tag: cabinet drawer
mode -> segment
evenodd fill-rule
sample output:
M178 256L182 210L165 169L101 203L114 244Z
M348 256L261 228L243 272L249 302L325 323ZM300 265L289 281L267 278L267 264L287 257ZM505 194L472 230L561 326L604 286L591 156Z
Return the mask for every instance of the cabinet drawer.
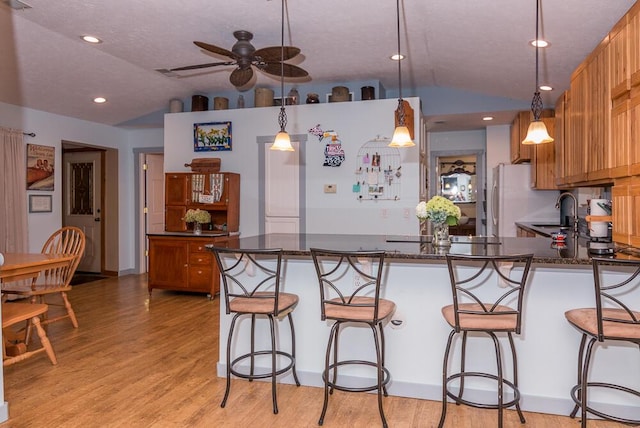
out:
M209 265L214 262L213 261L213 255L205 252L198 252L194 253L190 253L189 258L189 264L192 265Z
M189 268L189 289L200 290L205 292L209 292L212 288L213 283L212 276L213 269L209 266L193 266Z
M197 253L201 253L212 254L206 249L205 245L210 245L214 243L214 241L209 241L201 240L203 241L198 240L198 242L190 242L189 245L189 250L190 254Z

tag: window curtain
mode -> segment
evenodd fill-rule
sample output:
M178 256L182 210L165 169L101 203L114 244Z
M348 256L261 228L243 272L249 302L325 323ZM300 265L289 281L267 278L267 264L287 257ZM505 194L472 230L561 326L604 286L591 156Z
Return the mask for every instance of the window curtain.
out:
M27 215L26 169L25 147L23 140L23 131L0 127L0 252L28 252Z

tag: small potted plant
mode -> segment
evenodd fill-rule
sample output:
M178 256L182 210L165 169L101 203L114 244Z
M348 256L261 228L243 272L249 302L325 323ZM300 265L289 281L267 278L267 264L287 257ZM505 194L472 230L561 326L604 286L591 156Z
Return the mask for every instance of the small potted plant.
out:
M188 223L194 223L193 233L197 235L201 234L202 230L202 224L211 222L211 216L209 212L204 210L196 209L189 209L186 213L183 220Z

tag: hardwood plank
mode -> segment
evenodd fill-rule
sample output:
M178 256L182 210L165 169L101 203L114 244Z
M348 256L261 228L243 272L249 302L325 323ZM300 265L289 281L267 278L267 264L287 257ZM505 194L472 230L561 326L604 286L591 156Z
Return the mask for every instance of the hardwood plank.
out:
M130 275L76 286L69 294L80 324L77 330L65 321L48 326L48 334L58 357L58 366L52 366L44 354L4 369L5 397L9 404L10 419L0 427L212 427L316 427L322 406L323 392L321 388L278 385L279 415L272 414L270 383L233 380L231 395L225 409L219 408L226 382L215 375L218 355L219 300L211 301L203 295L156 290L149 300L146 275ZM367 428L380 425L375 394L359 394L336 391L331 398L323 427ZM440 402L388 396L383 402L390 427L424 428L437 426L440 415ZM471 427L497 426L497 412L449 405L446 427ZM567 417L526 412L527 428L576 427L578 422ZM521 426L514 411L506 411L505 426ZM620 426L611 422L590 421L589 428L606 428Z

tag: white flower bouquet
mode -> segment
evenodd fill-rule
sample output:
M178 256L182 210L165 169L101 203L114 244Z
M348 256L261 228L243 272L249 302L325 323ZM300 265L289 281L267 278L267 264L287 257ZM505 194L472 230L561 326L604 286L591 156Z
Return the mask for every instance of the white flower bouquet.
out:
M196 209L189 209L186 213L185 217L183 219L185 222L190 223L195 222L203 224L204 223L211 223L211 216L209 212L204 210Z
M416 217L422 221L429 220L435 224L446 224L450 226L453 226L457 224L461 214L460 208L456 206L453 202L446 198L441 196L434 196L427 202L421 201L416 207Z

